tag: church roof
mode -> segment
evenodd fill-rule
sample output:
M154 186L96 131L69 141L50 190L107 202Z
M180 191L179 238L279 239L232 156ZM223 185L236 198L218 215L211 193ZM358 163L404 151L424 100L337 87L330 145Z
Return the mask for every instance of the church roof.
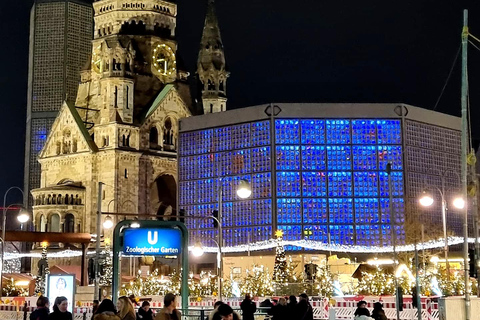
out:
M82 120L75 107L74 103L73 103L69 101L65 101L65 103L69 109L78 127L85 139L89 147L93 152L97 152L98 148L88 132L83 121Z
M217 18L215 11L215 5L214 0L208 0L208 4L204 27L200 46L200 50L197 65L198 63L198 68L203 68L203 70L210 70L212 67L217 70L225 70L226 65L225 60L224 50Z
M160 92L150 106L150 107L146 108L142 114L140 114L139 122L142 123L153 113L160 104L161 102L167 95L174 86L173 84L167 84Z

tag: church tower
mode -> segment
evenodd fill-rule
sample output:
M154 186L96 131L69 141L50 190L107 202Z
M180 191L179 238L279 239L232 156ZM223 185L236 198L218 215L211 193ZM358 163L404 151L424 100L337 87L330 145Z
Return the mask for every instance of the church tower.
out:
M96 208L99 202L103 212L151 215L153 220L158 215L176 215L178 120L191 115L191 100L186 91L188 73L179 69L177 62L177 43L175 35L177 8L175 1L157 0L98 0L93 2L95 28L91 48L91 57L81 73L81 78L75 101L65 101L56 118L39 157L42 171L40 187L31 191L34 201L33 212L35 228L43 231L96 233ZM113 220L119 221L120 215L113 215Z
M208 4L206 17L201 41L199 55L197 65L197 72L202 88L202 96L201 96L204 114L225 111L227 99L226 90L226 81L229 73L226 69L225 55L217 18L215 11L215 5L214 0L207 0Z

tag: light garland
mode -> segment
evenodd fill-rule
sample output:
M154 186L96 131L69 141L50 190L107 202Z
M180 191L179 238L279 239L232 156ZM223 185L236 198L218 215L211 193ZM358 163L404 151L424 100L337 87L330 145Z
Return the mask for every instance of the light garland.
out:
M301 240L289 241L284 240L284 245L290 245L312 250L348 253L388 253L393 252L393 246L387 246L379 247L377 246L365 246L349 245L329 244L321 242L309 240ZM277 246L275 238L270 240L262 241L254 243L235 246L222 247L222 252L227 253L234 253L252 251L258 251L271 249ZM445 243L443 239L436 239L417 244L417 250L433 249L444 247ZM415 247L412 243L408 245L404 245L396 246L396 252L410 252L415 251ZM448 237L448 245L456 245L464 242L464 237ZM205 253L216 253L219 249L216 247L203 247ZM475 239L470 237L467 242L474 243ZM189 251L193 250L193 246L189 246Z
M348 253L386 253L393 252L392 246L377 247L375 246L365 246L329 244L316 241L308 240L284 241L284 245L290 245L312 250ZM254 243L235 246L222 247L222 252L227 253L235 253L251 251L258 251L271 249L276 247L276 239L271 239ZM81 257L83 252L79 250L66 250L48 253L47 258L62 258ZM422 250L440 248L444 247L445 243L443 239L437 239L417 244L417 250ZM5 252L5 260L17 259L26 257L35 258L41 258L41 253L11 253ZM409 245L403 245L395 247L397 252L410 252L415 250L415 246L411 244ZM464 237L448 237L448 245L456 245L464 242ZM216 253L219 249L216 247L203 247L205 253ZM468 243L475 243L475 238L469 238ZM96 255L95 251L89 251L86 255ZM195 246L189 246L187 250L192 251Z

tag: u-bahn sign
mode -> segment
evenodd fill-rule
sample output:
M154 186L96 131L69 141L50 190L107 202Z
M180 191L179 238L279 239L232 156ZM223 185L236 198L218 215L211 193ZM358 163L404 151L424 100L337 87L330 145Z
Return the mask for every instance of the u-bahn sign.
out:
M177 255L182 252L182 232L178 229L156 228L139 228L135 229L126 229L123 236L124 237L123 244L123 254L128 255L143 256L141 255L162 256L168 256Z

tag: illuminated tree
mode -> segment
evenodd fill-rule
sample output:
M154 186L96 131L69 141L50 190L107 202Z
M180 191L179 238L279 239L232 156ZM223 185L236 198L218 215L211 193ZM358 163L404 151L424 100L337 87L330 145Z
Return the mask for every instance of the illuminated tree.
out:
M48 262L47 251L48 243L44 242L42 242L42 250L41 259L39 260L38 267L38 274L35 280L35 289L34 293L35 295L39 295L40 294L45 295L46 291L45 289L46 285L46 276L50 273L49 268Z

